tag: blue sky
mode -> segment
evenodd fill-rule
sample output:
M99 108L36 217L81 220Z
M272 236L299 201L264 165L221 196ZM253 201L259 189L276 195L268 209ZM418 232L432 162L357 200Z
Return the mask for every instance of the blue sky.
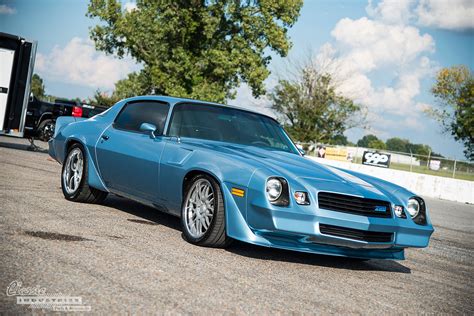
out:
M426 143L436 151L451 157L462 158L462 146L454 141L450 136L442 134L440 127L423 113L423 109L436 103L429 93L435 71L441 67L464 64L474 70L474 2L469 0L444 1L438 0L361 1L317 1L306 0L297 23L289 32L293 45L290 55L293 60L301 60L311 54L316 61L329 59L337 62L341 77L350 78L342 83L341 93L347 94L368 108L369 116L369 125L367 129L353 129L345 132L349 139L355 141L365 134L374 133L385 140L394 136L407 138L416 143ZM36 70L44 79L48 93L59 96L85 98L92 95L97 87L110 92L113 87L113 83L138 67L131 59L119 60L95 51L93 45L88 39L89 28L97 22L86 17L87 1L73 0L12 1L0 0L0 31L14 34L39 41ZM243 86L238 91L237 99L228 102L241 105L268 107L268 100L253 100L247 87ZM273 58L270 68L272 75L267 81L267 86L270 91L279 76L285 76L285 60L272 54Z

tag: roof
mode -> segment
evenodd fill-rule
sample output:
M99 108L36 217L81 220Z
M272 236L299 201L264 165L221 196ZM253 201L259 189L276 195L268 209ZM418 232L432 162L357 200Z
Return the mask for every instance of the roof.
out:
M141 100L145 99L148 100L153 100L166 102L172 105L183 102L188 102L204 104L208 105L212 105L229 108L248 112L268 117L275 121L275 118L265 114L246 108L230 105L223 104L212 102L193 99L168 96L154 95L146 95L142 96L138 96L125 99L128 101Z

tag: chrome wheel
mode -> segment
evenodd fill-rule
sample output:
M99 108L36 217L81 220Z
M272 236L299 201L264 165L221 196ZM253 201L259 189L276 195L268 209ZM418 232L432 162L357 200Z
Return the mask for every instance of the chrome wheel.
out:
M214 215L215 201L214 191L210 182L205 179L200 179L191 185L193 186L188 191L186 198L185 208L184 212L186 228L191 236L194 238L200 238L207 232L210 227Z
M79 148L75 148L68 154L63 171L63 176L62 174L64 186L68 194L74 194L79 187L82 179L83 171L83 153Z
M43 136L43 140L46 141L47 141L52 138L54 134L55 124L52 122L47 124L43 127L43 133L42 131Z

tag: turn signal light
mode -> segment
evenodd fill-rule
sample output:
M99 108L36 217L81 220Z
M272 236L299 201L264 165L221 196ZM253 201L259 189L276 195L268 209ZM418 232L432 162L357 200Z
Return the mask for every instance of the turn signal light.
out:
M309 205L310 203L308 198L308 194L305 192L298 191L294 192L294 197L297 204L304 205Z
M232 194L237 196L240 197L244 197L245 193L245 191L241 189L236 188L232 188L231 191Z
M400 205L395 205L394 208L395 215L400 218L406 218L406 215L404 211L404 207Z

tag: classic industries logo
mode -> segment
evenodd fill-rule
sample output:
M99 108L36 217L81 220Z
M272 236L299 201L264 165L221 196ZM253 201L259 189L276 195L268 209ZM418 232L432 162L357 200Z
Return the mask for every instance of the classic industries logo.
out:
M52 293L47 293L46 288L38 286L32 287L24 287L21 281L15 280L8 285L6 292L7 297L16 297L17 305L26 305L33 309L46 309L54 311L61 311L65 312L72 311L91 311L91 306L83 305L82 297L76 296L65 296L60 293L50 294Z

